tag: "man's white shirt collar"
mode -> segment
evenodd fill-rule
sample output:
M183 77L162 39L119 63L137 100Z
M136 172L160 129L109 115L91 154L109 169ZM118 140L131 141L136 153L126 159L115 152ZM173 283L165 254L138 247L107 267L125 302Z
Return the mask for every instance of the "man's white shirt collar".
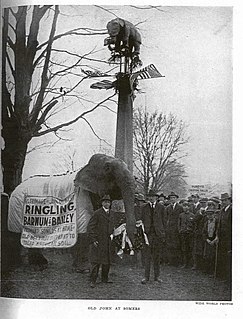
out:
M109 209L106 208L102 206L103 210L107 213L109 213Z

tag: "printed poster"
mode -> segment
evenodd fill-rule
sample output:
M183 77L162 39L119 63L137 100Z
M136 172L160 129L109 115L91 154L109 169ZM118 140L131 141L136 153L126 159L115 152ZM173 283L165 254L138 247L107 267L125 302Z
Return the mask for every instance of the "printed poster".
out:
M71 247L75 244L77 239L76 222L76 202L74 196L74 192L64 199L60 199L52 196L26 196L24 205L23 222L23 231L21 237L21 244L27 248L66 248Z

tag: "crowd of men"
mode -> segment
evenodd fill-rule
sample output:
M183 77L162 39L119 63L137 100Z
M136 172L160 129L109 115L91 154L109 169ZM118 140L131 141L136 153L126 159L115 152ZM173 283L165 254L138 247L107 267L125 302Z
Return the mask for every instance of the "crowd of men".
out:
M157 237L157 248L150 247L150 256L146 251L146 249L142 251L142 257L145 267L145 277L141 283L145 283L149 281L148 260L152 261L156 270L158 257L161 263L184 268L189 267L193 270L199 270L224 280L231 284L232 240L232 203L231 196L225 192L221 197L201 198L197 195L192 195L187 199L183 199L179 200L179 196L172 191L168 196L150 191L145 199L142 194L136 194L135 207L136 219L141 219L145 226L145 230L152 244ZM156 212L160 213L162 223L155 220ZM156 227L160 229L160 234L156 231ZM158 278L156 271L154 280ZM149 218L150 224L148 222Z
M141 194L136 194L135 199L135 214L136 220L141 222L144 236L143 240L144 242L141 251L141 258L144 269L144 277L141 284L147 284L151 279L151 274L153 274L153 280L157 282L161 282L160 273L161 264L165 264L183 268L189 267L193 270L200 270L207 273L212 276L220 278L224 280L231 285L232 241L232 197L227 193L221 194L221 197L201 198L197 195L192 195L188 198L179 200L179 196L173 192L166 196L162 194L158 194L150 190L146 197ZM101 199L101 208L94 212L88 226L88 234L90 246L89 260L91 264L91 274L90 272L91 287L95 288L100 266L101 268L101 280L105 283L109 283L109 273L111 261L112 247L112 241L114 237L115 221L111 206L112 200L108 194Z

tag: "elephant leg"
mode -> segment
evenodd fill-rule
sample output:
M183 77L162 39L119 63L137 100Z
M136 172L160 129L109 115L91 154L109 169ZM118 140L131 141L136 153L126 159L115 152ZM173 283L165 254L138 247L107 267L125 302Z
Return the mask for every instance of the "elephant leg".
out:
M90 267L88 257L89 249L89 245L87 233L79 233L78 236L77 242L73 248L72 252L73 258L73 267L76 272L82 273L89 272Z
M48 261L44 256L41 249L39 248L29 248L28 251L28 257L29 265L32 266L35 271L41 271L47 268L48 264Z

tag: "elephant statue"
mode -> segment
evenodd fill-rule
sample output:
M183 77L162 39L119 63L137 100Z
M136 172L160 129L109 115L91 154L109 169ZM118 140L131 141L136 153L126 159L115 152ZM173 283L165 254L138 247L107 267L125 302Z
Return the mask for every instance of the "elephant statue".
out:
M111 59L115 60L120 54L130 57L132 59L132 63L134 67L143 65L139 58L141 41L141 36L136 27L130 22L120 18L116 18L108 22L107 27L108 32L110 37L106 38L104 41L104 46L108 45L109 50L111 51L113 55Z
M26 212L26 205L24 213L24 204L26 196L33 196L43 198L47 198L51 196L58 198L64 198L68 194L74 193L76 204L76 231L78 235L78 239L76 245L76 253L75 258L82 258L79 249L84 250L87 243L86 235L88 223L93 213L93 211L97 209L100 198L107 194L111 196L112 200L119 200L123 198L126 218L127 232L132 241L133 240L136 227L135 228L134 202L135 182L132 174L128 169L126 164L119 159L102 154L94 154L86 165L76 173L54 176L35 176L30 178L17 186L11 195L9 202L8 227L9 231L20 233L23 231L23 219L27 219L24 215ZM29 249L29 264L34 264L40 266L40 270L46 268L48 263L42 252L41 248L34 247ZM46 207L46 214L50 213ZM27 227L31 224L27 223ZM34 213L39 214L39 212Z

